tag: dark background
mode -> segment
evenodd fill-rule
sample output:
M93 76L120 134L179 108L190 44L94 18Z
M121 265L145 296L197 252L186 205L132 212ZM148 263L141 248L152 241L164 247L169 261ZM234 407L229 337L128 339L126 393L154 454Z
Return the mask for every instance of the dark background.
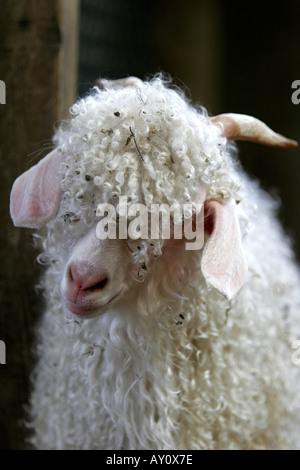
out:
M247 2L212 0L151 0L81 0L80 11L77 94L82 95L88 91L97 77L118 78L133 75L144 78L161 71L171 74L178 85L186 89L193 100L207 107L210 113L235 112L253 115L265 121L275 130L289 137L300 141L300 107L291 103L292 82L300 78L300 1L271 2L253 1ZM33 366L31 348L34 336L34 326L40 314L41 305L33 289L40 271L34 260L36 253L32 247L29 230L13 228L8 210L10 188L16 176L25 170L24 159L28 153L37 151L51 139L55 116L51 114L54 96L50 87L57 74L55 62L50 59L43 61L43 51L31 57L31 62L25 59L22 49L28 34L36 34L48 55L52 50L54 58L62 36L50 6L51 0L1 0L0 5L0 78L7 84L7 105L0 105L0 131L1 215L0 332L0 339L6 342L7 364L0 366L0 449L25 449L25 431L21 424L29 388L29 376ZM263 187L282 200L280 217L288 235L293 238L297 258L300 259L300 206L298 200L300 176L300 149L293 151L269 148L244 142L239 144L241 161L252 176L260 180ZM28 22L28 8L35 12L42 25L38 34L34 20ZM14 118L26 108L27 113L20 126L14 131ZM39 105L33 106L29 98L39 96ZM42 134L36 135L35 128L44 126ZM26 77L29 87L21 87ZM8 28L9 20L16 28Z

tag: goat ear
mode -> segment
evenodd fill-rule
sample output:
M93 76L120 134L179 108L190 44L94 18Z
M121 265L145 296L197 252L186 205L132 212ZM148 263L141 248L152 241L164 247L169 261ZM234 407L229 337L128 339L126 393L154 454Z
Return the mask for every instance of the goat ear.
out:
M235 203L233 201L222 203L215 200L210 200L205 203L205 228L210 235L204 248L201 263L202 272L208 284L230 300L234 297L243 284L247 273L247 264L244 256L238 219L237 219Z
M58 172L60 164L65 157L59 150L55 149L47 155L34 166L25 172L16 179L11 190L10 201L10 212L12 220L15 226L30 228L40 228L52 218L56 213L59 205L61 194L60 183L58 177Z

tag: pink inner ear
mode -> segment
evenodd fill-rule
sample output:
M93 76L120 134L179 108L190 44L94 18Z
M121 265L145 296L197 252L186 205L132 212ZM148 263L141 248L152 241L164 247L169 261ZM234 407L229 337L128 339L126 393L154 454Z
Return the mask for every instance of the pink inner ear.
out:
M55 216L60 202L61 192L58 174L59 166L65 157L56 148L40 161L40 162L18 177L14 183L12 188L10 200L10 211L13 222L15 226L31 228L39 228Z
M211 200L205 203L205 217L207 217L207 228L210 235L203 252L201 263L202 272L208 284L229 299L233 298L244 283L247 272L247 264L244 256L240 231L239 224L236 214L236 207L233 201L222 203L215 200Z

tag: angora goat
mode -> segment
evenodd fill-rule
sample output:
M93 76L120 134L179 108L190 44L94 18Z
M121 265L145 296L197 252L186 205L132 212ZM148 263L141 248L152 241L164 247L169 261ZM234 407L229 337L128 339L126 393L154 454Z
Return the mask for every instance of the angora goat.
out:
M38 259L48 266L40 286L45 293L46 309L38 328L37 363L33 376L29 423L33 430L32 445L40 449L265 449L299 448L300 424L299 416L300 378L299 369L292 361L292 342L299 336L300 280L290 244L276 219L276 204L244 174L235 157L233 140L246 139L271 145L294 147L296 143L276 134L260 121L249 116L229 114L209 117L204 109L193 107L184 95L159 76L145 82L132 78L114 82L104 80L71 108L71 117L55 134L53 151L15 181L11 195L11 215L16 226L47 229L39 233L43 250ZM152 205L191 204L192 210L181 219L203 235L203 246L199 249L187 249L185 235L175 237L175 217L170 217L170 237L149 237L109 236L125 217L120 208L120 197L126 196L129 211L137 203L143 205L150 217ZM117 217L111 218L101 207L112 207ZM99 235L100 221L107 237ZM136 218L136 232L143 229ZM127 224L133 220L129 213Z

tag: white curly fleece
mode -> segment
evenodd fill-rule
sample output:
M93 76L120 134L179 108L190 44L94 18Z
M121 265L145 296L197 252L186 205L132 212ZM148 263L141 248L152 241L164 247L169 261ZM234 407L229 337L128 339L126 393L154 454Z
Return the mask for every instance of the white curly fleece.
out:
M43 251L39 258L48 265L41 286L45 291L46 310L38 328L37 365L34 371L30 410L30 425L33 429L32 444L39 449L272 449L299 447L299 410L300 384L299 369L292 361L291 342L299 337L300 280L289 242L273 215L277 205L244 175L221 134L222 129L208 121L205 110L193 108L181 93L171 88L157 76L137 90L133 88L94 90L71 108L72 118L57 131L53 142L68 156L61 170L62 201L56 218L47 224L47 235L41 236ZM179 250L176 259L163 252L163 241L155 245L156 260L149 275L135 286L121 301L96 318L83 319L67 311L61 301L60 282L70 250L97 218L98 203L109 202L116 206L119 195L126 195L130 203L140 202L149 207L151 203L195 202L201 185L206 188L206 199L236 200L248 270L246 282L235 298L229 301L207 286L199 267L202 251ZM141 256L148 261L151 239L140 244L139 254L132 253L133 263Z

